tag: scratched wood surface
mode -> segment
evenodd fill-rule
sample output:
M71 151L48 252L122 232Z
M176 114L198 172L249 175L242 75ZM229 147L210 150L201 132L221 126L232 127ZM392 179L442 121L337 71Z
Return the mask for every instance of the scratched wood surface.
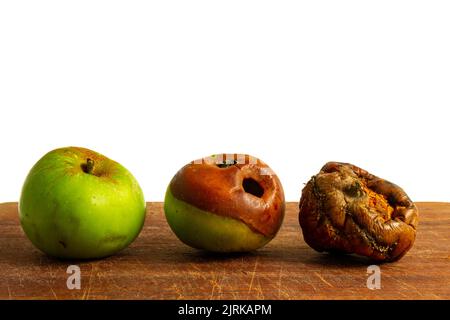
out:
M142 233L132 245L117 255L101 260L85 262L75 261L60 261L46 256L32 246L23 233L19 223L16 203L0 204L0 299L7 299L450 299L450 254L449 249L450 203L418 203L420 211L420 224L416 242L412 250L401 260L395 263L381 265L381 290L371 290L367 289L367 261L351 256L337 257L315 252L304 243L297 220L297 203L288 203L285 222L277 237L264 248L254 253L233 255L211 255L185 246L172 234L164 218L161 203L149 203L146 222ZM67 290L67 268L72 263L81 267L81 290Z

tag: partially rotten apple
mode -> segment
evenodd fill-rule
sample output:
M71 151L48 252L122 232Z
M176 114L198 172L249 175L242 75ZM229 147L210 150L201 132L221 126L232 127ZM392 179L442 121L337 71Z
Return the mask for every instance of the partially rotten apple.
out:
M252 251L262 247L275 237L282 223L285 209L285 202L283 189L279 179L269 167L262 161L249 155L237 154L218 154L191 162L178 171L171 181L166 192L164 207L166 218L172 230L182 242L192 247L214 252L243 252Z

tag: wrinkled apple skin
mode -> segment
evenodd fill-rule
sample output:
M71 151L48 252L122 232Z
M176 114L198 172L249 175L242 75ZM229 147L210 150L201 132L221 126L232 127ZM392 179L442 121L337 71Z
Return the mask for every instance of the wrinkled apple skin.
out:
M33 166L24 183L19 204L19 214L22 227L26 235L37 248L50 255L61 258L89 259L94 258L100 258L111 255L128 246L138 235L143 225L145 218L145 202L141 188L130 172L118 163L88 149L73 147L68 147L51 151L44 156ZM82 166L86 161L88 157L94 160L93 174L83 171Z
M262 247L272 239L252 230L244 223L235 219L218 215L204 211L174 197L169 187L167 190L164 203L164 209L167 221L171 229L182 242L194 248L206 250L212 252L247 252L255 250Z

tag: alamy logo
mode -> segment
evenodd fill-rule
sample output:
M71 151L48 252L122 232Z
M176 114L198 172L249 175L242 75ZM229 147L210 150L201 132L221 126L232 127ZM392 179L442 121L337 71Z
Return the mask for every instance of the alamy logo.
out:
M77 289L77 290L81 289L81 271L79 266L75 265L70 265L67 269L66 273L71 275L67 278L66 284L68 289L70 290Z
M371 265L367 267L367 274L369 275L367 279L367 288L371 290L380 289L381 289L381 270L379 266L375 265Z

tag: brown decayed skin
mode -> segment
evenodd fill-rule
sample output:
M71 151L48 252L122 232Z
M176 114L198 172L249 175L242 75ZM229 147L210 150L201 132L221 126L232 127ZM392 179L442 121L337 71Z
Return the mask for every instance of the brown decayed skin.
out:
M412 246L414 242L418 223L418 212L417 208L404 191L398 186L375 176L362 169L350 164L334 162L329 162L322 168L320 172L309 181L303 190L300 202L299 222L302 228L305 241L313 248L318 251L353 253L364 256L377 261L394 261L400 259Z
M225 155L221 154L191 162L178 171L172 180L169 187L173 195L180 200L184 201L200 209L219 215L234 218L243 222L253 230L272 238L280 227L284 216L285 204L284 193L280 181L267 165L260 160L246 155L233 154ZM245 179L254 179L264 191L262 195L258 196L246 191L243 185ZM222 164L226 161L232 162L227 166Z

